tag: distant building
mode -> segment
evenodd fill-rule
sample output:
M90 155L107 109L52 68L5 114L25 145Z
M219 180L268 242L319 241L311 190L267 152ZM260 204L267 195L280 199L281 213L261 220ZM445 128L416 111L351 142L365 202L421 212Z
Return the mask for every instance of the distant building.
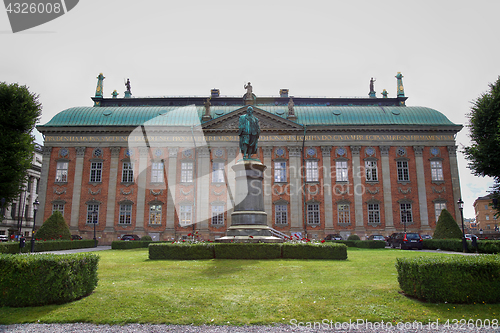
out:
M428 107L407 106L401 74L397 74L397 97L387 98L387 91L379 98L370 95L365 98L328 98L291 96L289 90L283 88L276 97L257 97L258 86L245 85L246 95L229 97L221 96L219 89L212 89L209 95L201 97L162 97L140 98L125 94L125 98L117 98L116 91L110 99L102 96L104 75L99 76L93 106L71 108L60 112L47 123L36 127L45 136L39 224L57 210L62 212L73 233L92 239L94 223L102 243L108 243L124 234L148 235L157 240L172 240L197 232L205 239L214 239L224 235L231 222L235 176L231 167L240 158L238 128L238 119L251 104L261 127L257 156L267 167L263 185L265 209L269 226L288 235L297 233L317 240L328 234L368 236L372 234L388 235L405 229L431 235L442 208L447 208L456 220L460 213L456 203L461 196L457 161L455 135L463 127L453 123L441 113Z
M31 236L33 221L33 203L38 197L40 183L42 162L42 147L36 144L32 161L31 168L27 170L28 176L27 181L23 186L24 191L19 194L18 198L1 210L3 218L0 224L0 235L7 235L9 238L13 235L21 234L25 236Z
M476 226L477 230L481 230L484 232L491 232L498 231L499 225L498 220L496 216L497 210L493 208L493 203L491 195L487 195L485 196L477 198L474 203Z

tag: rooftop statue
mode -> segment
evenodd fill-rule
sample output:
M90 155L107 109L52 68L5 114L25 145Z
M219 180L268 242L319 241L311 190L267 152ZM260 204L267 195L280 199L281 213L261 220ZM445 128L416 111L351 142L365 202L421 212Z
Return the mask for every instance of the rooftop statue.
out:
M126 88L127 88L127 92L131 93L131 86L130 81L128 78L125 84Z
M257 146L260 132L259 119L253 115L253 106L248 106L246 114L240 116L239 121L239 132L238 132L240 140L239 143L240 150L242 153L244 159L250 159L251 155L256 154L258 149Z
M246 99L250 99L250 101L253 97L252 98L253 90L253 89L250 82L249 81L247 85L244 85L244 87L247 91L246 95Z
M207 98L206 102L204 103L205 111L205 116L209 116L210 114L210 109L211 105L210 98Z
M374 82L377 81L373 79L373 76L370 81L370 92L374 92L375 91L374 88Z

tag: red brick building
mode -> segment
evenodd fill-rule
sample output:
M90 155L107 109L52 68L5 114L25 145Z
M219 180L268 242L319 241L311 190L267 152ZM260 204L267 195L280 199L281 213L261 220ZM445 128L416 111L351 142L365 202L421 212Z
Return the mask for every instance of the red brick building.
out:
M153 239L164 240L182 237L196 231L207 240L223 236L230 223L234 194L234 171L230 168L241 157L238 146L238 118L251 103L261 128L258 157L267 167L263 185L265 209L269 226L286 234L298 233L318 239L330 234L386 235L404 229L431 234L441 210L447 208L455 218L460 215L455 203L461 198L456 153L455 135L463 127L449 121L442 113L427 107L406 106L402 76L398 76L397 98L376 98L374 91L366 98L334 98L288 97L288 90L282 89L277 97L222 97L215 88L208 97L135 98L128 91L123 98L103 98L102 91L104 77L100 74L93 107L76 107L62 111L46 124L37 127L45 136L39 216L45 220L57 209L61 211L73 232L91 239L94 223L102 242L107 243L125 234L151 235Z

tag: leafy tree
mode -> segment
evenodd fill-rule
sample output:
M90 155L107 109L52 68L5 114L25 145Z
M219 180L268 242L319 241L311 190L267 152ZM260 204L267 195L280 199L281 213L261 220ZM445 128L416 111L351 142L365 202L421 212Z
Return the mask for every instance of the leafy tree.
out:
M47 240L53 239L62 240L60 239L66 240L70 240L71 236L69 228L62 215L59 211L55 211L43 224L37 232L36 231L35 237L36 239Z
M500 199L500 101L500 75L496 82L489 85L490 90L482 95L473 102L470 113L468 115L470 123L468 126L470 129L471 146L464 149L465 157L468 161L468 168L472 170L475 175L480 176L489 176L494 179L493 194L493 198Z
M26 86L20 86L14 83L9 85L4 82L0 82L0 148L0 190L0 198L4 198L6 204L10 203L23 190L21 185L25 182L27 175L27 171L31 166L34 149L34 137L31 133L41 114L42 107L38 100L38 96L30 92Z
M464 236L458 225L447 209L443 209L438 219L434 233L433 238L436 239L460 239Z

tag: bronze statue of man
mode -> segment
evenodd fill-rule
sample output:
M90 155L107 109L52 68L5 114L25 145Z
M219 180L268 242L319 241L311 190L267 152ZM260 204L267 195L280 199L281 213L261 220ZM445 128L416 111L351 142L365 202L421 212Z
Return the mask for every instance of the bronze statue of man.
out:
M259 122L258 118L253 115L253 106L248 106L246 114L240 116L239 121L239 132L238 132L240 139L239 144L240 150L243 154L243 158L249 159L251 155L256 154L257 152L257 147L260 130Z

